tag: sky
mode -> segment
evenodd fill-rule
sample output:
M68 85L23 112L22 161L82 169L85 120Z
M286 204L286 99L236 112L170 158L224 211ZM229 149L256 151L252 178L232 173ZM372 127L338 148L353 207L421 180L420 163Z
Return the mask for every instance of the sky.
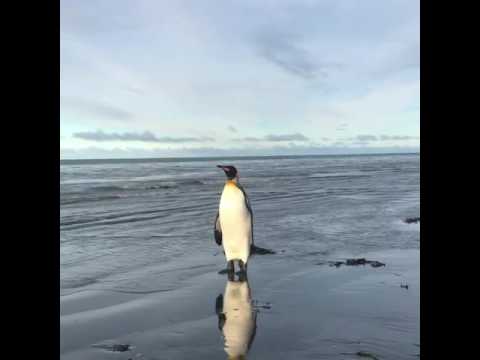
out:
M60 158L113 158L183 156L288 155L342 153L419 152L420 138L420 76L419 1L407 0L171 0L108 0L104 1L78 0L61 0L60 79Z

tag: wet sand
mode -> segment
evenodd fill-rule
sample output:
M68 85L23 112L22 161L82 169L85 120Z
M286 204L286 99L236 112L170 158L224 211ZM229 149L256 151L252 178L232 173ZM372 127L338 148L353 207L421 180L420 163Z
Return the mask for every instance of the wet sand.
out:
M248 284L228 284L227 276L218 274L225 264L221 255L196 260L197 262L146 274L151 277L151 288L144 291L126 291L91 287L75 293L61 296L61 358L65 360L138 359L228 359L227 350L234 356L251 346L246 356L249 359L416 359L420 353L419 336L419 250L397 250L358 254L354 256L382 262L387 266L374 268L368 265L331 267L324 259L303 261L288 257L288 249L283 253L252 257L249 264ZM337 254L327 260L343 260L352 254Z

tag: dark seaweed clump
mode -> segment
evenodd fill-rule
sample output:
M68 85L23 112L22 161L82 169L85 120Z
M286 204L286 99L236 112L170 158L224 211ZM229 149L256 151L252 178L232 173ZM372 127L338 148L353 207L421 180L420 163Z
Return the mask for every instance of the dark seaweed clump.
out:
M378 267L385 266L385 264L378 261L367 260L364 258L360 258L356 259L348 259L345 261L337 261L329 262L330 266L332 266L339 267L343 265L350 266L366 265L368 264L373 267L377 268Z

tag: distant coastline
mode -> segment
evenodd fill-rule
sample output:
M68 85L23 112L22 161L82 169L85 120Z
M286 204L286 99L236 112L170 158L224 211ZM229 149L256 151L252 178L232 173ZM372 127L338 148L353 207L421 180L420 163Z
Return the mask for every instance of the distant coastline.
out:
M184 162L197 161L220 160L248 160L277 159L302 159L306 158L333 157L354 157L377 156L395 156L420 155L420 152L407 152L403 153L372 153L350 154L318 154L296 155L274 155L242 156L217 156L213 157L207 156L185 157L166 157L144 158L107 158L85 159L60 159L60 164L66 165L71 164L90 164L113 163L138 163L161 162Z

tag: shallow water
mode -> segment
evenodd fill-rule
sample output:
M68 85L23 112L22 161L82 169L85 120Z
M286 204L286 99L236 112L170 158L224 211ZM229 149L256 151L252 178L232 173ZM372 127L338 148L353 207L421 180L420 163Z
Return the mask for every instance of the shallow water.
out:
M202 159L183 161L130 161L66 162L61 165L61 354L63 360L118 359L226 359L229 353L246 351L248 359L362 359L361 355L370 354L379 359L415 359L419 353L419 224L405 224L402 219L419 216L419 155L382 155L226 160ZM213 237L213 225L224 180L224 174L214 166L219 163L235 165L252 204L256 245L275 250L275 255L254 255L249 263L248 283L230 292L227 277L218 273L225 265L225 260ZM356 256L387 263L385 267L355 266L330 267L327 262ZM112 353L109 348L124 348L128 344L128 351Z
M194 275L184 280L181 287L169 291L139 295L105 291L76 293L62 297L61 346L62 360L136 359L149 360L170 359L228 359L228 354L244 352L247 359L356 359L358 352L371 354L378 359L414 359L419 352L419 250L392 250L363 254L368 258L374 258L386 263L386 267L374 268L369 266L335 267L277 261L275 255L253 258L246 283L240 284L243 289L229 289L229 280L215 271ZM116 345L127 345L131 348L123 353L101 350L101 346ZM400 286L406 282L409 286L408 291Z
M214 166L219 163L235 165L239 171L240 179L250 198L254 213L255 240L257 245L283 252L279 256L292 260L307 262L329 259L340 254L359 254L371 250L419 248L419 224L404 224L402 218L419 216L419 155L379 155L373 156L330 156L287 158L264 158L229 160L204 159L184 161L180 160L88 161L68 161L61 164L60 188L61 192L61 294L67 294L84 289L115 289L123 291L144 292L156 290L154 285L144 281L147 274L171 271L189 272L192 267L200 266L195 271L207 271L216 261L211 255L222 256L213 239L213 224L225 175Z

